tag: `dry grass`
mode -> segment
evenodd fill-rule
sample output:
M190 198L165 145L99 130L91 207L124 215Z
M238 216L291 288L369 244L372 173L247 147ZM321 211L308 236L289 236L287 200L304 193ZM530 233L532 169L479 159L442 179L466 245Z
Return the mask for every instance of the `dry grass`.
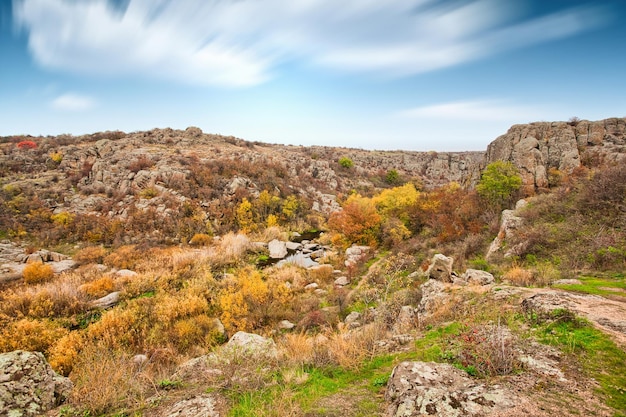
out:
M72 259L79 265L85 265L93 263L102 263L107 254L107 250L100 246L89 246L80 250L74 255Z
M220 239L216 245L208 249L207 259L214 268L224 267L230 265L236 265L242 261L246 252L251 248L251 243L249 239L245 234L240 234L228 233Z
M507 280L512 284L518 286L530 286L535 284L535 281L533 272L527 269L522 268L518 266L515 266L510 269L503 275L503 279Z

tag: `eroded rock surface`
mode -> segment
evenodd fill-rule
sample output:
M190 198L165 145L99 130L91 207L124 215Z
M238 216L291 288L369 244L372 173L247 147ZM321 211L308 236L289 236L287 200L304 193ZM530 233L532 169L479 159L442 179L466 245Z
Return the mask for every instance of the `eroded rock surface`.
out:
M22 351L21 350L0 354L0 415L14 417L37 417L63 402L73 388L70 380L57 374L46 361L42 353Z
M447 417L470 416L481 416L488 415L497 410L504 410L514 407L516 403L514 395L498 385L490 386L472 379L464 372L448 364L425 362L401 362L393 371L389 380L386 395L388 404L386 417L406 417L429 416Z

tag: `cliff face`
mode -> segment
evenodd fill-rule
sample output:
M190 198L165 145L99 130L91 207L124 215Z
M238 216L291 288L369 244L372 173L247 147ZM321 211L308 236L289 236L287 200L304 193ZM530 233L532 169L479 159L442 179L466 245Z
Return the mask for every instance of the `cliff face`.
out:
M507 133L499 137L490 144L485 155L484 165L497 160L509 161L518 167L526 185L530 190L548 187L550 170L555 169L563 173L569 173L581 165L592 166L621 164L626 160L626 118L612 118L594 122L586 121L566 122L541 122L512 126Z

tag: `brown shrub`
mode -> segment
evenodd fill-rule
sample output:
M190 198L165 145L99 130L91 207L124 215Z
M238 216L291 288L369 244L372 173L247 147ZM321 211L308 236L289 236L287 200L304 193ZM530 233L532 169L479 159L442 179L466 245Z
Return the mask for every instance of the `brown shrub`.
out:
M80 286L80 290L92 297L98 298L106 295L110 293L115 290L116 286L114 281L112 277L107 275L100 278L87 283Z
M504 279L510 281L513 285L522 286L529 286L534 284L535 282L532 271L522 268L518 266L514 266L506 272L503 276Z
M53 269L50 265L39 262L28 263L24 269L23 274L24 281L29 284L35 284L45 282L50 280L54 277L54 273Z
M137 250L135 246L130 245L128 246L123 246L114 251L104 258L104 264L110 267L121 269L134 269L137 264L144 256L144 254Z

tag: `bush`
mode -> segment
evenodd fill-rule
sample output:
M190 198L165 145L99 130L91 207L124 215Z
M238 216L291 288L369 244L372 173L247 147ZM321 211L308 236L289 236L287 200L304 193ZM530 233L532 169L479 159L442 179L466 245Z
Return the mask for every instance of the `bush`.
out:
M95 263L102 263L107 253L106 249L100 246L89 246L80 250L73 256L73 260L79 265L83 265Z
M350 158L346 157L341 157L338 161L339 165L344 168L347 169L348 169L352 168L354 164L352 160Z
M18 149L35 149L37 148L37 144L33 141L27 141L21 141L18 143L17 144Z
M518 172L517 168L510 162L500 161L496 161L489 164L483 172L479 183L476 188L479 195L491 204L501 208L511 204L516 197L522 185L522 179Z
M54 273L53 269L50 265L39 262L34 262L26 265L23 272L23 277L25 282L29 284L33 284L45 282L50 280L54 277Z
M205 246L209 245L212 241L213 239L208 234L196 233L189 242L190 245L195 246Z

